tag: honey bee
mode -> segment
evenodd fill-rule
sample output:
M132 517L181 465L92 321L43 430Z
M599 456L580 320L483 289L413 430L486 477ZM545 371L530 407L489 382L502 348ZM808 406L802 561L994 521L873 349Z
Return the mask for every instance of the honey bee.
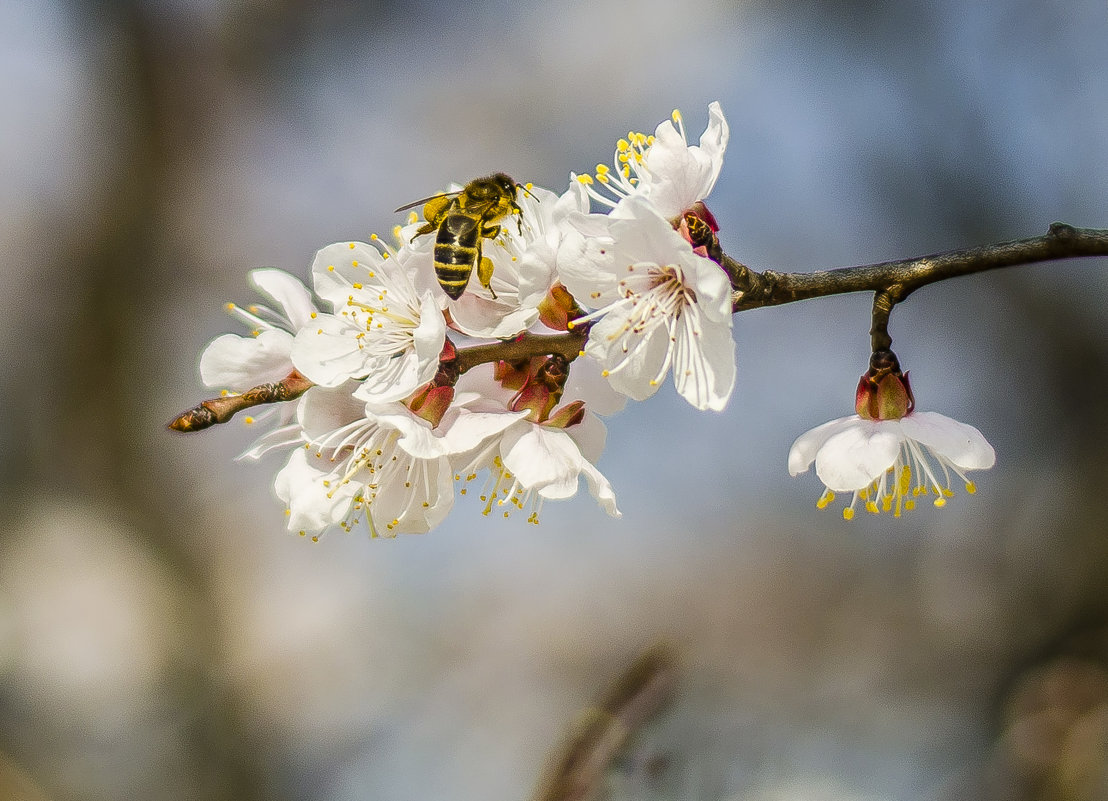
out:
M456 300L462 295L475 268L481 284L496 298L491 286L493 262L482 254L482 241L499 237L502 228L497 222L512 214L517 215L518 230L522 233L522 210L516 200L518 189L527 190L504 173L497 174L472 180L460 191L436 195L398 208L397 212L423 204L424 225L417 230L413 238L436 231L434 251L434 268L440 285L449 297Z

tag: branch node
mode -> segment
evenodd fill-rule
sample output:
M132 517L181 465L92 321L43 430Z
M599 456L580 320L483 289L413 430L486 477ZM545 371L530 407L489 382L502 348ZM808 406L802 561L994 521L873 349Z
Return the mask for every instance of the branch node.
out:
M1053 222L1049 228L1049 235L1059 239L1072 239L1076 237L1077 231L1074 226L1061 222Z

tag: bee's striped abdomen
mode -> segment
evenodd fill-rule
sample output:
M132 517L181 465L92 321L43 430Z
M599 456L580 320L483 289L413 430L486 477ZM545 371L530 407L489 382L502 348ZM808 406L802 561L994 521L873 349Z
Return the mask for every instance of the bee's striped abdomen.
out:
M481 255L479 220L465 214L452 211L446 215L438 229L434 251L434 268L439 282L445 292L453 299L458 299L465 290L470 276Z

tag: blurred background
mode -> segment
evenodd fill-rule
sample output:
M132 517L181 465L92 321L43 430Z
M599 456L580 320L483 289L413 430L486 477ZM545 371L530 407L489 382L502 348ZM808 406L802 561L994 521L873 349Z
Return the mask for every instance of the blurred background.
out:
M1108 227L1108 8L1101 0L672 2L275 0L3 0L0 4L0 401L0 799L63 801L525 799L574 715L646 646L666 639L680 656L675 697L612 765L603 792L611 799L805 800L956 799L1073 801L1108 798L1108 408L1108 260L1059 262L952 281L919 292L892 316L891 335L920 405L977 425L996 447L999 465L940 511L927 506L902 520L816 511L819 481L785 473L787 446L806 428L851 412L855 382L868 363L869 297L849 296L738 315L738 389L724 414L696 413L668 388L612 418L602 469L613 483L625 517L610 521L587 496L545 507L541 526L484 518L476 503L461 502L438 531L388 542L335 534L315 545L288 534L270 485L281 456L255 466L231 461L254 437L240 422L192 436L171 436L165 422L209 395L195 372L201 347L233 326L222 303L253 301L246 271L272 264L306 279L313 251L327 243L392 230L395 206L496 169L561 191L571 170L590 171L628 130L648 131L679 107L695 141L716 98L731 121L731 143L712 204L726 251L757 269L804 270L867 263L1040 234L1053 221Z

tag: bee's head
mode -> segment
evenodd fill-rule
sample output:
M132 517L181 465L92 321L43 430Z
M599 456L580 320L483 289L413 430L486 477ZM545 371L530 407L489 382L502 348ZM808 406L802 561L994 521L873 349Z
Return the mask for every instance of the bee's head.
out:
M516 197L517 187L517 183L509 176L503 173L496 173L490 178L502 192L506 196L513 199Z

